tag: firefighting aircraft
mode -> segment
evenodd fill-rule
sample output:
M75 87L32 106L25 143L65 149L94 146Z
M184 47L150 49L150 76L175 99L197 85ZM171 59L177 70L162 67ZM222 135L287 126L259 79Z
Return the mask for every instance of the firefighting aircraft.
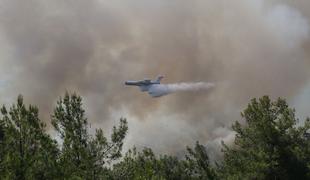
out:
M158 76L156 80L145 79L140 81L127 81L126 80L125 85L134 86L138 86L142 92L148 91L149 94L153 97L159 97L163 95L163 94L156 91L157 87L159 86L160 82L163 78L163 76Z

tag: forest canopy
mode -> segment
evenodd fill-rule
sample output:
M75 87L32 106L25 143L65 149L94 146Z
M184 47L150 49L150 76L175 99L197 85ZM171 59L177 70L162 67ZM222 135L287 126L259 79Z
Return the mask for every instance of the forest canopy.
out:
M127 120L122 118L117 126L112 127L112 133L108 139L101 128L95 130L95 134L89 134L89 123L83 107L82 99L79 95L66 93L57 103L51 116L51 123L60 140L60 142L46 132L46 125L39 117L39 109L35 106L25 104L21 95L17 97L17 102L9 107L3 106L1 110L0 123L0 179L17 179L21 180L32 179L310 179L310 121L308 117L302 125L295 115L295 110L289 107L286 101L280 98L274 101L267 96L252 100L241 114L241 119L232 124L232 128L236 133L233 145L229 146L222 142L222 148L223 160L219 160L214 164L210 162L206 146L197 141L194 147L187 147L183 158L162 154L155 154L152 149L146 147L140 151L134 147L126 152L122 152L123 145L128 129Z

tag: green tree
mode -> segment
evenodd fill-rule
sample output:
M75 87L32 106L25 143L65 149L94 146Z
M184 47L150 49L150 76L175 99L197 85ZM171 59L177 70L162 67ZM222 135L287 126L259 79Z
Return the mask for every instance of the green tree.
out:
M188 179L215 179L216 177L215 169L209 164L209 159L205 147L201 145L197 142L194 149L187 148L188 151L185 159L180 159L176 157L167 155L162 155L156 156L150 148L144 148L141 152L137 152L135 148L127 152L123 160L113 166L113 179L167 179L173 179L177 180Z
M234 147L229 147L224 144L224 161L220 171L223 179L309 179L310 165L310 142L305 136L310 127L310 119L306 120L304 125L298 125L298 120L293 109L289 108L285 100L279 98L276 102L272 102L267 95L258 100L254 99L251 102L241 115L245 122L243 126L237 121L232 127L236 134Z
M163 155L156 157L152 150L149 148L144 148L141 152L137 152L136 148L132 148L134 149L128 151L122 161L118 163L113 166L113 173L112 179L123 180L128 180L135 179L139 180L150 179L158 180L156 179L173 179L177 180L182 179L186 179L184 171L185 166L175 157L171 156Z
M118 128L114 127L111 137L111 141L108 141L101 129L97 129L94 137L88 133L88 122L82 107L82 98L75 94L70 95L66 93L65 97L59 100L52 116L52 123L62 140L63 140L60 161L62 168L62 176L67 179L104 179L108 172L104 165L108 164L121 157L121 152L124 139L128 129L127 122L125 119L121 119Z
M56 142L50 138L51 137L44 132L45 124L38 118L38 109L34 106L29 106L28 108L24 105L22 96L18 96L17 104L15 104L8 110L4 105L1 109L0 128L0 155L1 153L0 161L0 175L1 179L17 179L21 180L26 179L53 179L57 177L57 167L58 151Z
M197 141L194 149L187 147L188 154L186 154L186 162L185 160L186 168L186 173L190 175L191 179L208 179L213 180L211 179L216 179L216 169L210 165L210 163L208 155L205 147L198 142Z

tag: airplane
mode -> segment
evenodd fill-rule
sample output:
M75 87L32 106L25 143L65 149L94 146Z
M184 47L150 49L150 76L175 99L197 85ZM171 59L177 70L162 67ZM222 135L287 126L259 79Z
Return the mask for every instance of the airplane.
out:
M141 91L146 92L144 91L148 91L151 96L156 97L162 96L162 94L156 93L153 92L153 89L160 84L160 82L163 78L163 76L158 76L156 80L145 79L140 81L125 81L125 85L133 86L137 86L139 87Z

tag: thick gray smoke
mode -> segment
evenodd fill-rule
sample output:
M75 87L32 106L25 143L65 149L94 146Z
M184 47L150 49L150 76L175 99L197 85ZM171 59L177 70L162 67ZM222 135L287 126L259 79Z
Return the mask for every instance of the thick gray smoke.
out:
M290 103L295 106L300 117L306 116L309 111L310 77L310 40L309 36L310 0L236 0L232 1L222 0L159 0L155 1L139 0L26 0L0 0L0 103L12 103L20 92L27 102L38 105L43 119L48 122L56 100L67 91L75 91L83 96L87 114L93 127L102 127L108 132L121 116L129 120L129 133L125 143L126 147L137 146L149 146L158 152L177 153L187 145L193 145L197 140L209 146L210 151L215 152L219 149L221 140L231 141L233 137L230 128L232 122L240 119L240 112L247 104L251 98L267 94L274 98L281 96L287 98ZM151 98L142 94L134 88L127 88L123 85L124 81L137 78L152 77L159 74L167 76L163 83L186 82L214 82L215 87L207 91L199 91L170 95L163 98Z
M166 84L156 84L151 86L148 90L149 94L154 97L158 97L166 95L172 93L186 91L204 91L208 90L213 87L214 87L214 84L210 83L202 82L191 83L187 83L183 82L185 83Z

